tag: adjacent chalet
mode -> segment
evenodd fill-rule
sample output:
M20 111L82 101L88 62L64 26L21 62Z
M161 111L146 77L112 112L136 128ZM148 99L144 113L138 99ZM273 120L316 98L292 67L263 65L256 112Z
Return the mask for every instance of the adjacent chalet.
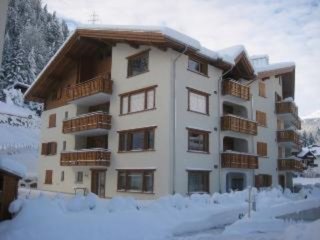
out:
M9 206L11 202L17 198L18 187L18 183L21 178L25 177L26 171L25 167L21 165L17 162L4 158L0 158L0 221L11 218L11 214L9 212Z
M203 47L198 41L171 29L162 27L106 26L89 26L76 29L48 64L25 94L26 100L42 102L45 109L42 116L41 153L39 171L39 188L45 190L73 193L75 188L84 188L102 197L110 197L118 195L131 196L143 199L154 198L173 193L189 194L197 192L212 193L218 191L240 190L248 186L264 187L280 185L291 188L293 172L302 170L302 162L292 158L292 152L300 150L300 143L296 129L300 128L298 109L294 102L295 78L295 63L269 64L268 56L254 56L250 58L244 46L236 46L218 51L213 51Z

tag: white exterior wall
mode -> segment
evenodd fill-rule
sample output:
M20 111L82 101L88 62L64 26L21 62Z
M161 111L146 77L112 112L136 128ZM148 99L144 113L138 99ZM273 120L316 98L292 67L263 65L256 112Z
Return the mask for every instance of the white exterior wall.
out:
M175 179L176 192L183 194L188 193L188 169L201 170L209 170L210 172L209 182L210 192L212 193L219 190L219 173L218 168L214 168L214 165L219 165L218 131L213 128L219 128L220 123L218 99L218 81L222 73L221 70L209 65L208 68L208 77L187 70L188 64L188 56L182 55L177 62L176 69L177 69L176 90L176 144L176 156ZM187 127L202 130L210 131L209 138L209 154L203 153L188 152L188 132ZM202 114L188 111L188 91L187 87L201 91L210 94L209 99L209 116Z
M278 80L278 78L272 77L264 81L266 88L266 97L259 96L259 80L258 80L251 84L251 89L253 101L253 105L254 117L257 110L260 111L265 112L267 116L267 127L263 127L258 125L258 135L254 139L255 154L257 151L257 142L262 142L267 143L268 156L264 157L259 157L259 169L255 170L255 174L265 174L272 175L272 186L277 186L278 184L277 162L278 158L277 128L277 115L275 111L275 93L277 92L278 95L282 96L282 90Z

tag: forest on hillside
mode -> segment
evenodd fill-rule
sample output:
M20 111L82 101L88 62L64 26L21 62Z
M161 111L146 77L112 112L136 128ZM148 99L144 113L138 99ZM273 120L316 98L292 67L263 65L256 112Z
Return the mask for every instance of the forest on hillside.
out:
M4 100L6 90L11 88L15 82L19 82L30 85L49 60L55 53L68 36L69 32L68 28L65 22L57 17L55 12L49 13L45 4L43 7L41 0L11 0L9 3L4 46L2 67L0 70L0 100Z

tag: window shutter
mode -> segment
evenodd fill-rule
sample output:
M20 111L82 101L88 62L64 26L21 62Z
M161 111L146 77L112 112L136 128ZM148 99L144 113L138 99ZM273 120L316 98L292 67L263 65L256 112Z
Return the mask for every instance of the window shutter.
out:
M266 127L267 125L266 118L266 114L265 112L257 111L256 112L256 121L257 121L259 125L264 126Z
M264 82L259 82L259 96L266 97L266 87Z
M257 154L260 156L266 156L268 155L267 150L267 143L259 142L257 142Z
M56 114L51 114L49 117L49 128L56 127Z
M260 187L260 175L255 175L255 187L258 188Z
M47 149L47 143L42 143L41 150L41 155L47 155L48 154Z
M46 170L45 175L45 184L52 184L52 179L53 171L51 170Z
M52 142L51 145L51 154L54 155L57 153L57 143L56 142Z

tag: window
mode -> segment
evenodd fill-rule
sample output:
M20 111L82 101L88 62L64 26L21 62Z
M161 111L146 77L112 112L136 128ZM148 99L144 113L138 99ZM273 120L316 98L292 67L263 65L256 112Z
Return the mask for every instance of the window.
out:
M202 61L192 57L189 57L188 62L188 70L205 75L208 75L208 64Z
M41 154L42 155L55 155L57 152L57 143L55 142L51 142L47 143L42 143Z
M128 57L128 63L127 76L129 77L137 75L148 71L149 54L149 50L147 50L140 53Z
M209 171L188 171L188 193L192 193L201 192L209 193Z
M267 119L266 114L265 112L257 111L256 112L256 120L258 124L259 125L265 127L267 127Z
M201 130L187 128L188 132L188 150L191 151L199 151L209 153L209 131L205 131Z
M267 156L268 154L267 143L261 142L257 142L257 152L258 156Z
M154 174L154 170L118 170L118 179L117 190L120 191L131 191L138 192L153 193Z
M51 128L56 127L56 114L52 114L50 115L49 116L49 126L47 127Z
M200 91L189 88L187 88L188 90L188 111L191 111L204 114L209 114L209 96L211 95Z
M123 131L119 132L119 152L132 151L154 150L154 135L155 127L151 127L149 128L138 129Z
M60 181L63 182L64 180L64 171L61 171Z
M265 83L260 81L259 84L259 96L264 97L266 97L266 87Z
M135 112L139 112L148 110L155 109L155 87L157 86L152 86L150 87L123 94L120 95L121 99L120 114L126 114Z
M53 172L52 170L46 170L45 173L45 184L52 184L52 180Z
M76 171L76 183L83 183L83 172L82 171L78 171L77 173Z
M258 174L260 175L255 175L255 187L259 188L262 187L270 187L272 184L272 176L267 174Z
M63 141L63 151L67 150L66 149L66 141Z
M65 111L65 117L63 118L68 119L68 111Z

